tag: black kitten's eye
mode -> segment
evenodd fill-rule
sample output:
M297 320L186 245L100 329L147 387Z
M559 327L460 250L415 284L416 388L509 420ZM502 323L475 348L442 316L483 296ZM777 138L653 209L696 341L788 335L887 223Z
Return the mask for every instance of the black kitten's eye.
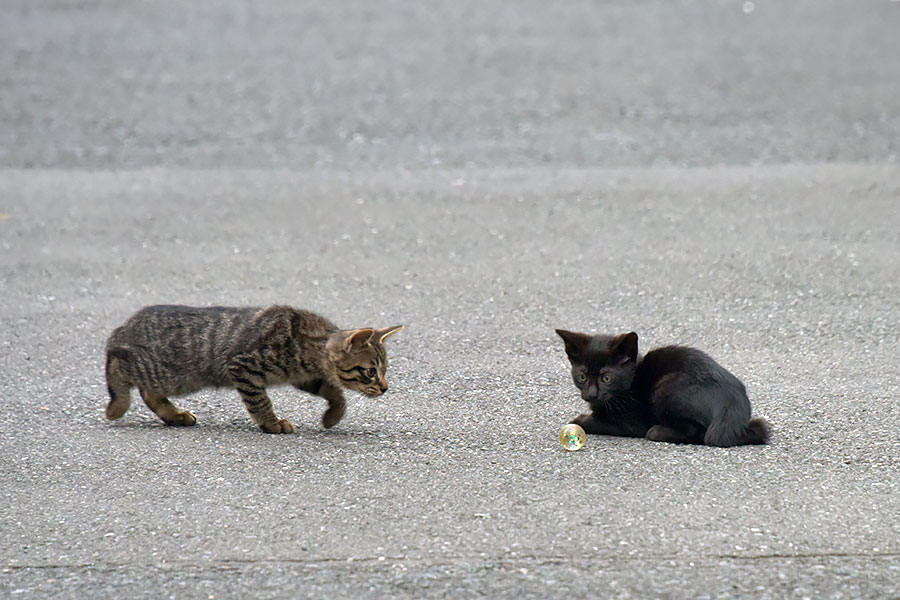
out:
M610 375L606 374L602 374L604 375L601 375L600 380L602 383L606 384L610 383L612 379Z
M587 380L587 376L583 373L580 373L576 375L576 380L581 383L583 383Z

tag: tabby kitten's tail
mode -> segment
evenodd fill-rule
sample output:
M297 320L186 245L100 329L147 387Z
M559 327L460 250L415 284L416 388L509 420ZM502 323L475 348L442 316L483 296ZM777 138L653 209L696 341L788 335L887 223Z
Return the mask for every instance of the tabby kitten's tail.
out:
M128 348L120 346L107 349L106 368L106 376L110 401L106 408L106 417L110 420L119 419L128 409L131 401L130 394L131 383L126 374L122 363L130 360L132 355Z

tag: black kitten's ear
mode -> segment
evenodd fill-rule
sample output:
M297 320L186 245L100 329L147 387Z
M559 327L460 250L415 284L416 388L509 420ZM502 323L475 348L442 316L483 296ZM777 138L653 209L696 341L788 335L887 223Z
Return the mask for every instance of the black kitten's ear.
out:
M582 333L578 333L560 329L555 329L556 333L562 338L565 344L565 350L570 359L583 355L592 336Z
M616 358L619 365L636 361L638 350L638 336L634 331L620 336L614 341L613 348L613 354Z
M369 328L362 329L352 330L343 332L346 336L343 343L343 347L346 352L361 348L370 342L375 333L373 329Z

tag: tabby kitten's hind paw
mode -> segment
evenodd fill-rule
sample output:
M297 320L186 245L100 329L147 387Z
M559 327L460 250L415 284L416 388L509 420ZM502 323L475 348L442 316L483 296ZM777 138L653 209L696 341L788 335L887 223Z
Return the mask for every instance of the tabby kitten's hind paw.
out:
M296 428L286 419L280 419L274 422L261 424L260 427L264 432L271 433L294 433Z
M190 412L186 410L178 410L172 415L165 419L165 424L173 426L192 426L196 424L197 420L195 416Z

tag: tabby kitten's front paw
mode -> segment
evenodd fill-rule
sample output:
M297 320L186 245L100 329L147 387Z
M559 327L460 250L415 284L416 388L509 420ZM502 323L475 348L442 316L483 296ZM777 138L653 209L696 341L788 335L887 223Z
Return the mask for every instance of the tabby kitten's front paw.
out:
M265 423L259 426L264 432L271 433L295 433L295 428L291 422L286 419L279 419L278 421L270 423Z
M345 407L343 406L329 408L323 415L322 423L325 428L329 429L339 422L345 413Z

